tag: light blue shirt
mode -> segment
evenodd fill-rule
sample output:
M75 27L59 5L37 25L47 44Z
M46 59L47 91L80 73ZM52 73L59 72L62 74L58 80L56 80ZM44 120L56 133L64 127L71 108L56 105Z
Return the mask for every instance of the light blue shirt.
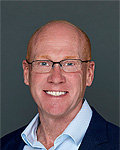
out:
M55 141L54 142L54 146L49 149L50 150L78 150L79 147L82 141L88 127L92 117L92 111L89 105L86 100L85 100L80 111L79 112L69 125L67 127L61 135L57 137ZM22 133L21 135L23 140L27 145L24 146L23 150L33 150L37 149L42 150L47 150L44 146L43 144L38 141L37 142L37 137L36 133L39 121L39 114L37 114L33 119Z

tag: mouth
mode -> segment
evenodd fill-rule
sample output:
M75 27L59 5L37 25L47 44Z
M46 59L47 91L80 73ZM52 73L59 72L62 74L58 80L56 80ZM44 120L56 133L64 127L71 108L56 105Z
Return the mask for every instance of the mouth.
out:
M62 96L66 94L67 93L69 92L66 91L43 91L49 95L56 96Z

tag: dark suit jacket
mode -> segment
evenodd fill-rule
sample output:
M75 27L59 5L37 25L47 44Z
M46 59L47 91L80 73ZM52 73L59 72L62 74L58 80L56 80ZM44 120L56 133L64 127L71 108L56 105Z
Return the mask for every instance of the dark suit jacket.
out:
M86 133L84 137L80 147L79 150L119 150L119 128L116 126L110 123L105 120L96 112L94 108L92 108L93 112L93 115L90 123ZM1 150L23 150L23 148L25 144L21 138L21 134L23 130L24 130L26 126L25 126L5 136L1 139Z

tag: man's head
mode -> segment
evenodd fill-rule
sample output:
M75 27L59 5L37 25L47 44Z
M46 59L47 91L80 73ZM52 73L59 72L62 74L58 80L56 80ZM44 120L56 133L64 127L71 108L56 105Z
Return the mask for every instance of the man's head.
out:
M23 63L24 75L24 81L26 85L29 85L32 96L36 103L37 104L39 113L54 117L70 115L75 115L81 108L84 95L86 86L90 86L92 83L94 75L94 67L95 65L93 61L89 62L83 62L80 69L75 72L66 72L62 70L58 63L55 64L53 68L49 72L43 73L38 72L33 69L33 65L27 63L24 59ZM82 61L91 60L91 49L90 42L86 34L81 30L67 21L52 21L47 24L36 31L33 35L28 44L27 54L26 58L28 62L32 62L36 60L49 60L55 62L60 62L61 60L70 59L81 59Z
M28 44L27 53L26 59L29 60L30 60L31 56L32 50L37 42L37 41L41 43L44 38L45 37L47 41L47 38L50 38L48 37L51 36L53 36L53 37L58 35L59 37L61 34L61 37L65 35L69 37L71 33L72 36L71 37L74 38L73 41L74 43L74 40L80 44L80 47L78 48L83 48L80 51L80 53L83 52L82 56L85 57L82 59L88 60L86 59L90 60L91 58L91 47L89 39L85 33L79 28L68 22L66 21L61 20L57 21L52 21L41 27L34 33L30 40ZM48 35L50 36L48 36L47 35L48 33ZM46 35L46 37L45 36Z

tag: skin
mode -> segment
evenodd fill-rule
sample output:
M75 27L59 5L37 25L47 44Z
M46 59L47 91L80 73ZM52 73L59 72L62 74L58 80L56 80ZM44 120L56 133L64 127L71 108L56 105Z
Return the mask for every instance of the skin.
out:
M54 141L65 129L68 125L74 118L80 110L82 106L83 100L84 95L86 87L91 85L94 77L94 69L95 65L93 61L87 63L83 63L80 71L73 73L67 73L62 70L57 63L54 67L49 73L40 74L32 71L31 65L26 64L28 63L24 59L23 63L24 77L24 81L26 85L29 85L32 96L38 107L39 116L40 116L41 123L37 131L37 140L39 141L48 149L54 145ZM35 33L30 40L28 46L27 57L26 57L29 61L46 59L51 60L57 62L62 60L71 58L75 59L90 60L91 58L91 54L90 43L88 37L78 28L68 22L64 21L52 21L35 32ZM66 95L58 96L51 96L43 91L67 91Z

